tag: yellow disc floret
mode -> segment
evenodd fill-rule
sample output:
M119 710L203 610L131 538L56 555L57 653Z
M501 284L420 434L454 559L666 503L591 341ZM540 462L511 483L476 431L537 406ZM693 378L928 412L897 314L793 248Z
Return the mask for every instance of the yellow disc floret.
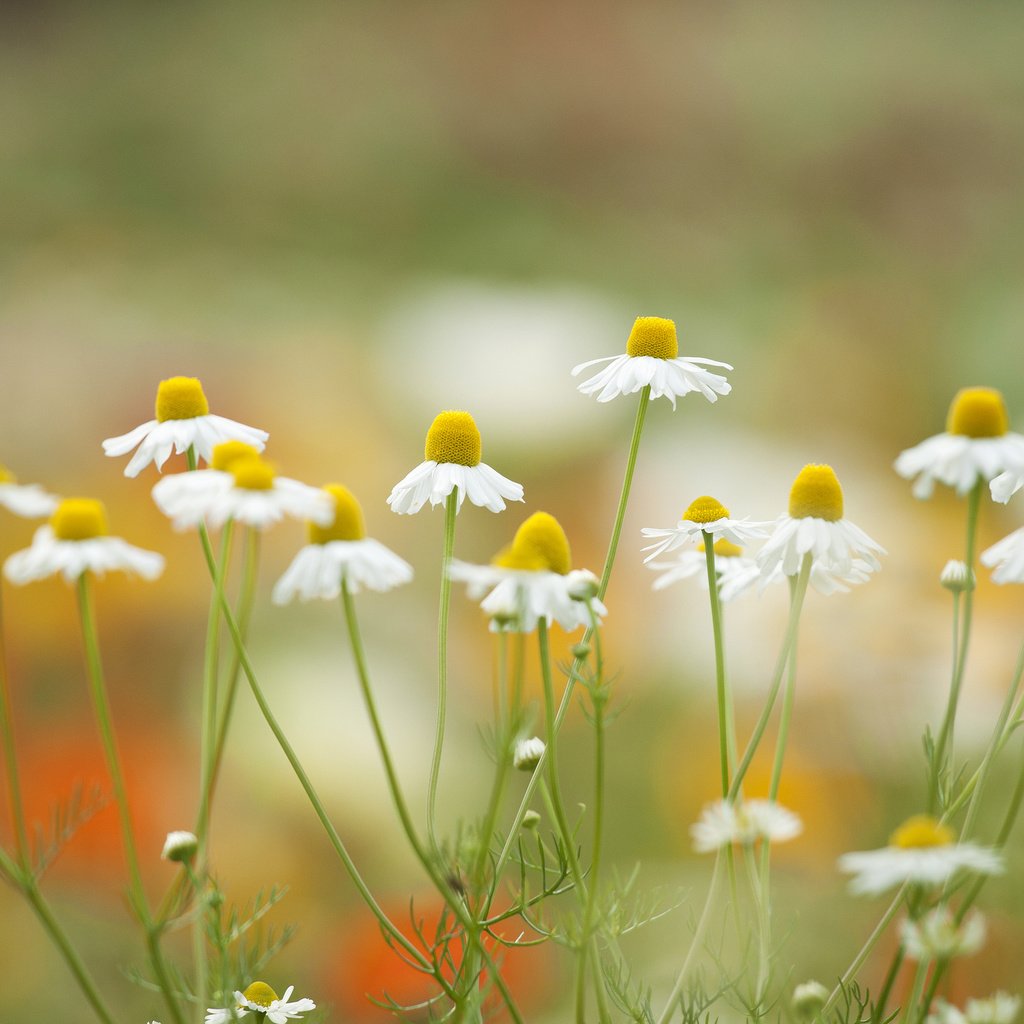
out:
M270 1007L274 1001L278 999L276 992L268 985L260 980L252 983L246 988L242 994L244 999L258 1007Z
M947 433L976 438L983 438L1004 436L1008 431L1008 417L1002 393L996 389L985 387L973 387L960 390L951 404L947 419Z
M88 498L68 498L61 501L50 520L50 525L56 538L65 541L80 541L107 535L109 531L105 506L99 500Z
M691 503L682 515L683 521L705 524L715 522L721 519L729 517L729 511L714 498L706 495L697 498Z
M546 571L564 575L571 570L571 554L568 540L562 527L552 515L544 512L537 512L530 516L518 529L511 545L496 556L494 564L507 568L538 572Z
M213 446L210 468L220 471L228 471L232 462L239 458L259 456L258 450L253 446L239 440L230 440Z
M889 845L906 849L945 846L955 843L955 833L948 827L929 815L920 814L910 818L894 831L889 840Z
M789 502L789 515L793 518L801 518L812 517L834 522L843 518L843 491L832 468L827 465L808 464L800 471L791 488Z
M227 471L231 473L234 478L235 486L247 490L264 491L273 489L275 474L274 466L257 455L255 456L242 456L235 459L230 463Z
M179 376L161 381L158 387L155 409L157 420L161 422L169 420L189 419L209 414L209 406L199 379Z
M466 411L448 410L437 415L428 431L425 444L425 460L440 463L451 463L466 466L476 466L481 460L482 445L480 433L472 416Z
M332 541L353 541L365 539L366 535L363 511L359 502L347 488L339 484L327 484L323 489L333 497L335 512L333 524L323 527L313 522L309 522L309 539L312 544L325 544Z
M647 356L665 359L675 359L678 355L678 342L675 322L670 319L651 316L637 317L627 340L626 352L629 357Z
M5 484L16 483L16 478L12 472L4 465L0 464L0 484Z

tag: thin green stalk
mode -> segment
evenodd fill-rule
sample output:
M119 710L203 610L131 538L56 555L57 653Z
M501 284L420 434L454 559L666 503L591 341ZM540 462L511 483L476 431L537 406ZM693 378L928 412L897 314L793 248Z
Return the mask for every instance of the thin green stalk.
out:
M769 790L769 800L776 800L781 781L786 748L795 699L797 652L797 635L794 639L787 662L786 680L783 695L783 700L779 723L773 767ZM795 596L796 582L789 577L791 606ZM798 632L799 623L795 626Z
M904 961L905 952L902 943L897 948L883 983L883 986L876 1001L871 1024L879 1024L885 1017L885 1009L898 973Z
M913 1024L921 1015L918 1011L928 971L928 961L924 960L919 963L915 973L910 993L904 1008L904 1019L907 1024Z
M7 787L18 861L27 877L30 872L31 856L21 790L13 728L13 715L7 668L7 660L2 601L2 586L0 586L0 742L3 748L7 779Z
M756 858L752 849L745 847L743 851L743 858L747 868L749 881L756 911L758 932L758 970L754 998L754 1005L759 1006L767 985L769 969L770 923L769 915L767 871L769 861L767 857L761 858L761 874L759 874Z
M725 671L721 603L719 598L713 535L704 532L704 545L713 629L717 694L721 781L723 798L728 795L732 768L736 757L735 740L730 737L731 699L728 689Z

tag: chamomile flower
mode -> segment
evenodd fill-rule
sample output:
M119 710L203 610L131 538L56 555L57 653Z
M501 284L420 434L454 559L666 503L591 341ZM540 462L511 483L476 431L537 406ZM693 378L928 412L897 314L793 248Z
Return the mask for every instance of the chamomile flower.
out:
M215 446L220 443L233 440L243 441L262 452L268 436L267 432L209 413L209 406L200 381L190 377L174 377L160 382L154 407L156 418L140 425L125 435L104 440L103 447L105 455L116 457L138 448L124 470L126 476L134 477L152 461L159 471L172 451L180 454L192 447L197 457L209 463Z
M326 525L333 520L335 503L327 492L278 475L273 466L257 454L240 452L237 444L227 443L216 447L211 455L213 468L165 477L154 486L152 494L156 504L178 530L194 527L203 521L216 529L231 520L262 530L281 520L285 515Z
M1024 527L1010 534L983 552L980 557L982 564L989 568L995 568L991 578L996 584L1015 583L1024 583Z
M578 390L587 395L597 393L598 402L607 402L622 394L632 394L650 385L650 400L666 395L675 409L676 398L694 392L699 392L712 403L732 390L725 377L704 368L710 366L732 370L731 364L700 357L679 357L676 327L674 320L658 317L644 316L636 318L627 341L625 354L591 360L578 365L571 371L574 377L589 367L607 363L600 371L578 385Z
M86 571L99 575L114 570L137 574L146 579L155 579L163 572L164 556L132 546L120 538L110 536L105 506L97 500L84 498L67 498L59 503L48 524L37 529L30 548L12 554L4 564L4 574L14 584L22 584L61 574L67 582L73 583Z
M515 745L513 755L513 767L518 770L530 772L536 768L544 754L546 749L546 745L543 740L535 736L518 740Z
M720 599L724 601L732 600L744 592L760 579L760 572L756 560L743 554L743 548L725 539L714 541L715 565ZM652 585L652 589L661 590L679 581L695 577L707 588L706 559L703 543L696 548L677 552L672 559L664 561L653 561L645 559L648 568L659 573Z
M917 815L907 820L893 833L887 846L876 850L848 853L841 856L838 863L841 871L854 875L849 887L851 893L859 895L876 895L905 883L939 887L960 871L986 875L1000 874L1003 870L1003 860L997 851L968 842L957 843L952 829L927 815Z
M831 466L808 464L797 476L790 491L789 514L778 519L771 535L756 557L763 576L769 577L778 569L788 577L799 573L805 555L812 555L812 569L816 563L829 575L845 583L863 582L861 577L880 568L878 557L885 550L852 522L843 518L843 492Z
M642 528L643 537L654 539L654 543L642 549L651 553L644 560L648 562L691 542L703 543L708 536L715 542L721 539L739 547L749 540L765 536L764 524L750 522L747 518L737 520L730 518L729 510L711 496L701 496L690 504L675 527L667 529L653 528Z
M463 501L466 497L474 504L498 513L505 509L505 500L523 501L523 487L506 478L481 461L482 445L480 433L473 418L468 412L448 410L438 413L428 431L425 444L425 460L395 485L386 502L395 513L411 514L419 511L428 500L432 506L443 504L453 491L457 491L457 510L461 509Z
M449 570L452 579L467 583L469 595L475 598L490 590L480 606L491 618L491 630L507 630L515 632L532 632L541 618L549 625L556 620L567 632L592 626L592 617L599 621L608 611L596 596L596 578L588 570L572 570L569 544L563 529L554 517L543 511L530 516L518 529L511 545L498 555L490 566L473 565L453 560Z
M376 591L385 591L410 581L414 575L410 565L379 542L366 536L365 523L361 506L348 489L339 484L329 484L322 489L331 497L334 508L333 522L326 526L311 521L309 525L309 544L301 549L273 589L272 599L275 604L285 604L297 596L304 602L315 598L334 600L340 595L342 580L346 582L349 592L357 593L363 585Z
M983 916L977 911L970 912L961 924L957 925L954 913L946 906L937 906L916 920L904 919L901 928L901 940L906 956L918 961L944 960L956 956L968 956L978 951L985 942L986 928Z
M958 494L966 494L980 481L1001 481L992 493L996 500L1005 501L1018 487L1024 471L1024 436L1009 431L1007 414L1001 391L986 387L973 387L960 390L949 408L946 430L901 453L894 463L895 472L908 479L917 478L913 488L914 497L924 499L931 496L936 481L955 489Z
M262 981L256 981L249 985L244 992L235 991L236 1006L225 1008L208 1008L205 1024L227 1024L248 1014L249 1010L258 1012L269 1024L286 1024L287 1021L301 1018L302 1014L316 1008L315 1002L308 998L289 1001L295 986L289 986L283 997L279 998L271 987Z
M706 806L702 811L699 820L689 828L695 851L704 854L734 844L751 846L762 840L769 843L787 841L799 835L803 828L801 820L796 814L773 801L756 799L736 802L720 800Z
M18 484L14 475L4 466L0 464L0 505L16 515L26 518L34 518L51 515L59 503L58 498L45 492L39 485L26 485Z
M928 1016L926 1024L1012 1024L1018 1014L1021 1001L1019 997L1002 992L998 992L987 999L968 999L963 1011L941 999L935 1002L935 1012Z

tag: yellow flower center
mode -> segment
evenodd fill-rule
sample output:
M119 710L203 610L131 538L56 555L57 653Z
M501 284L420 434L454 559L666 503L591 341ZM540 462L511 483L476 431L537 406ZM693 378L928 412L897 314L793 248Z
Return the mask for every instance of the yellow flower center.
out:
M262 981L257 981L250 984L243 992L243 997L250 1002L261 1007L270 1007L272 1003L278 999L277 995L271 987Z
M16 479L14 475L7 467L0 464L0 484L6 484L15 483Z
M241 457L258 457L259 453L255 447L237 440L231 440L215 445L212 451L211 468L220 471L228 471L232 462Z
M451 463L466 466L476 466L481 460L482 443L480 433L471 415L464 411L443 411L437 415L428 431L425 446L425 459L439 463Z
M716 555L720 557L742 557L743 548L723 538L719 538L714 544L713 549ZM705 546L702 542L699 546L700 551L705 551Z
M729 511L714 498L706 495L697 498L690 504L683 514L682 519L686 521L705 524L729 517Z
M325 544L332 541L352 541L364 539L366 535L363 511L359 502L347 488L339 484L328 484L322 488L334 498L335 516L331 526L323 527L313 522L309 522L309 539L312 544Z
M242 456L235 459L230 463L227 471L231 473L234 478L236 487L249 490L263 491L273 489L275 475L275 471L272 465L258 456Z
M69 498L61 501L50 520L50 525L56 538L60 540L80 541L107 535L109 531L105 506L99 500L87 498Z
M952 845L955 841L955 833L947 826L942 824L936 819L928 815L920 814L910 818L894 831L890 838L889 844L895 847L909 849Z
M1008 430L1008 417L1002 393L996 389L984 387L960 389L951 404L947 419L947 432L974 438L996 437L1005 435Z
M678 342L675 321L666 318L648 316L636 318L627 341L626 350L629 357L648 356L664 359L675 359L678 355Z
M158 387L155 410L157 420L161 422L169 420L189 419L209 414L209 407L199 379L179 376L161 381Z
M571 569L571 554L568 540L562 527L554 517L544 512L537 512L530 516L518 529L511 545L496 556L494 564L507 568L538 572L549 571L565 576Z
M793 518L813 517L831 521L837 521L843 518L843 492L833 469L827 465L808 464L800 471L791 488L789 502L789 515Z

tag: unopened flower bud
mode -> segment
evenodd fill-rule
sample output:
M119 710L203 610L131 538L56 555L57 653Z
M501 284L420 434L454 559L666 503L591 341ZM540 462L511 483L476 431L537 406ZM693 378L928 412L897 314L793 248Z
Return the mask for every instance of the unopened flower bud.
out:
M574 570L568 574L568 587L567 592L570 598L577 601L587 602L595 598L599 590L599 580L590 570Z
M531 772L536 768L546 749L545 742L538 737L533 737L528 739L520 740L516 743L513 756L513 766L519 770Z
M570 651L575 659L584 659L588 657L591 652L591 645L583 643L577 643Z
M973 589L975 585L975 578L974 574L963 561L951 560L946 563L940 575L940 582L943 587L954 593L958 593Z
M813 980L796 986L792 999L793 1008L797 1016L803 1020L811 1020L824 1006L828 1000L830 993L821 983Z
M522 821L522 828L530 830L536 829L539 825L541 818L538 812L531 810L527 810L524 815Z
M198 845L198 840L195 834L187 831L172 831L167 835L161 855L162 859L179 862L185 862L189 860L195 855Z

